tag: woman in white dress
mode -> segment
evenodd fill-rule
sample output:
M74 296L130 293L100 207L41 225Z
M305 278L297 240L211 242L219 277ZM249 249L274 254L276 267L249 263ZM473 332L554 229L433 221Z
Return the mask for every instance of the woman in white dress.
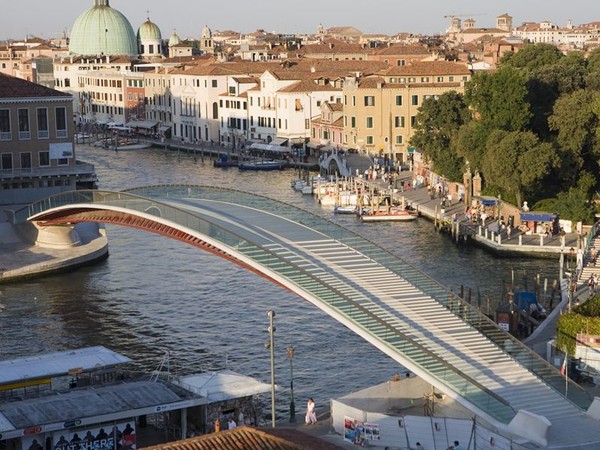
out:
M311 398L310 397L307 403L307 407L305 419L305 423L308 424L314 424L318 421L317 420L315 409L315 404L313 399Z

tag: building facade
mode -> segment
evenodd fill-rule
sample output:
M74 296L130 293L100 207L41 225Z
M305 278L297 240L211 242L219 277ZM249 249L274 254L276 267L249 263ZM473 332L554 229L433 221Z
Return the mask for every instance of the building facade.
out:
M411 153L408 142L413 133L419 108L425 99L438 96L448 91L463 92L465 83L471 78L471 73L465 63L439 62L419 62L411 65L391 67L383 76L364 77L359 74L346 78L343 91L344 97L344 143L346 147L353 148L375 155L384 156L404 162Z
M96 179L93 165L79 163L76 159L74 141L73 104L72 97L59 91L6 75L0 75L0 204L20 204L29 203L51 194L83 187L93 187Z

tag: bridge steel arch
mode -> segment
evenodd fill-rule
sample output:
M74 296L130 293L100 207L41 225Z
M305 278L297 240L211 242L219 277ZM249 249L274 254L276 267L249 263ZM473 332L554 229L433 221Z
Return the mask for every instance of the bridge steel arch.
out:
M280 285L312 303L410 370L472 411L483 420L500 430L519 435L520 431L514 424L521 410L574 429L592 420L597 430L596 437L600 440L600 431L596 421L584 414L592 401L583 389L571 382L566 383L559 371L461 299L404 261L352 232L306 211L256 195L219 188L194 186L150 186L122 192L92 190L61 193L33 204L19 216L42 226L82 222L110 223L143 229L185 242L231 261ZM525 437L543 446L547 443L546 432L560 435L560 429L548 426L543 432Z

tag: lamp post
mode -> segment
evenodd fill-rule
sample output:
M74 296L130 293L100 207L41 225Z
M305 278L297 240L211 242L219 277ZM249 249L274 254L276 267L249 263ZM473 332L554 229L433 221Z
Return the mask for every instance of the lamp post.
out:
M290 423L295 422L295 404L294 397L293 374L293 359L295 355L295 350L293 346L287 346L287 356L289 361L290 367L290 420L289 418Z
M275 377L274 354L274 334L275 330L274 323L275 311L271 310L267 311L267 316L269 319L269 340L266 345L270 350L270 359L271 381L271 408L272 422L272 426L274 429L276 425L275 412Z

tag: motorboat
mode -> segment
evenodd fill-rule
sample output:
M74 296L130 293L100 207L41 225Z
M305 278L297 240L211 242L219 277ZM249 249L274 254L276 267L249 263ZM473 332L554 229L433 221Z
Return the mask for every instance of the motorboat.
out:
M390 221L415 221L419 215L417 211L411 211L396 207L390 207L385 209L369 210L363 211L359 218L365 222Z
M276 170L281 170L285 167L286 163L285 161L277 160L260 160L256 161L246 161L238 163L238 168L241 170L269 171Z
M354 205L349 205L345 206L335 205L334 208L334 213L339 214L357 214L358 210L356 206Z

